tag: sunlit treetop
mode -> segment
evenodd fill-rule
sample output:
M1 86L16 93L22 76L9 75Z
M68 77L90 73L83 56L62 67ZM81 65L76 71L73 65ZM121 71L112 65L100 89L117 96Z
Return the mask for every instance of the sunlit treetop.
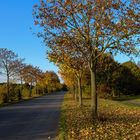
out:
M39 5L35 5L33 14L35 19L35 24L39 24L44 30L44 33L39 35L43 36L46 43L49 44L54 37L60 37L71 36L72 32L78 32L79 36L86 42L85 46L90 48L90 45L94 49L98 48L99 50L104 51L109 50L113 50L116 48L122 52L127 52L128 54L132 51L136 53L134 46L139 44L140 14L139 15L140 8L140 4L138 0L131 0L127 1L117 0L116 1L112 0L107 0L109 1L103 0L65 0L45 1L41 0Z

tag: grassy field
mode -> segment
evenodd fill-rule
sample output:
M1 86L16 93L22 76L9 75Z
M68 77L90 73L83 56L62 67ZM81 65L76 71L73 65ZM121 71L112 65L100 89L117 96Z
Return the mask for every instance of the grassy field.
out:
M84 106L81 108L79 108L77 103L73 100L71 95L70 94L66 94L64 100L64 102L62 108L61 118L60 127L61 127L60 132L59 139L64 140L116 140L140 140L140 107L136 106L131 106L118 101L113 101L109 100L99 99L99 120L95 121L92 119L90 107L90 99L86 98L85 100L84 98Z

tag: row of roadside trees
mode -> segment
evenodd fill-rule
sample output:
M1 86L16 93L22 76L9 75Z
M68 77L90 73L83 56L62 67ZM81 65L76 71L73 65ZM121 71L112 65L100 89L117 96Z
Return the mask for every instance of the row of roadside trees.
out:
M65 1L57 0L53 1L47 0L41 0L39 4L34 6L34 11L33 13L35 24L40 26L42 28L42 32L38 34L39 37L43 37L45 43L48 48L48 55L49 59L59 66L62 70L61 72L68 76L70 75L78 81L79 101L82 106L82 98L81 83L82 75L88 71L90 80L91 105L91 109L93 113L93 117L96 118L98 117L97 108L98 103L97 96L97 87L98 77L97 75L98 71L98 67L102 64L102 60L107 52L112 54L110 55L114 55L119 52L129 55L132 54L139 55L139 42L140 26L139 20L140 16L139 12L140 4L138 0L131 0L127 1L123 0L84 0L63 0ZM76 80L72 80L73 84ZM69 81L67 78L67 84Z
M104 57L102 61L102 63L98 64L97 69L96 77L97 81L97 93L99 97L103 98L107 98L112 99L120 97L124 95L140 95L140 68L138 65L131 61L126 62L121 64L117 62L109 55L104 55ZM83 72L80 79L80 84L79 86L79 81L77 75L78 71L75 71L71 69L64 66L63 67L61 66L59 70L59 72L67 86L73 95L73 96L75 99L75 100L79 99L79 105L81 106L83 102L82 100L82 96L83 94L89 97L90 95L90 88L91 90L90 81L90 73L88 69L87 69L84 71Z
M2 83L5 81L1 81L0 88L0 102L3 103L9 102L15 100L20 100L26 98L30 98L33 96L37 96L62 89L62 85L60 82L59 78L56 73L52 72L54 71L49 71L43 72L38 68L40 67L36 67L24 63L24 59L19 58L14 52L5 48L0 48L0 73L1 79L6 78L6 83Z

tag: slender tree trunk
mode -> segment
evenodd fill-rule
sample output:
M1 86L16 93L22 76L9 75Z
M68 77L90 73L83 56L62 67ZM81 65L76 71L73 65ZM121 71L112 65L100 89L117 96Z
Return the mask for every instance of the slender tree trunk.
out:
M32 82L30 85L29 91L30 89L29 94L30 94L29 97L33 96L32 95Z
M45 94L44 87L42 88L43 96Z
M20 85L21 83L20 88L21 99L22 99L22 95L23 87L23 81L21 77L21 81Z
M38 92L37 82L36 80L35 89L36 94L37 96Z
M82 98L82 90L81 81L81 77L78 77L77 81L78 79L78 88L79 100L79 106L82 106L83 105Z
M37 96L38 92L37 84L35 88L36 88L36 94Z
M78 101L77 92L75 92L75 101Z
M77 91L75 85L73 85L73 97L76 102L78 99L77 95Z
M98 112L97 105L98 105L97 98L96 85L96 73L95 69L97 68L90 68L91 80L91 107L93 115L93 116L96 120L98 117L98 113L97 110Z
M7 91L6 102L8 102L9 101L10 89L9 76L8 72L7 74Z
M75 86L73 84L73 91L72 89L73 99L75 99L75 94L76 94L75 90Z

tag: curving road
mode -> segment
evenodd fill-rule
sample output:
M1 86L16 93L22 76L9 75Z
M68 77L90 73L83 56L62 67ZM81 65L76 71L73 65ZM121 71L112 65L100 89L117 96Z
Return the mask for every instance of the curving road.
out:
M27 101L23 102L13 105L1 108L0 109L0 140L41 140L54 139L58 132L60 112L60 107L62 103L64 94L64 92L58 92L60 93L56 93Z

